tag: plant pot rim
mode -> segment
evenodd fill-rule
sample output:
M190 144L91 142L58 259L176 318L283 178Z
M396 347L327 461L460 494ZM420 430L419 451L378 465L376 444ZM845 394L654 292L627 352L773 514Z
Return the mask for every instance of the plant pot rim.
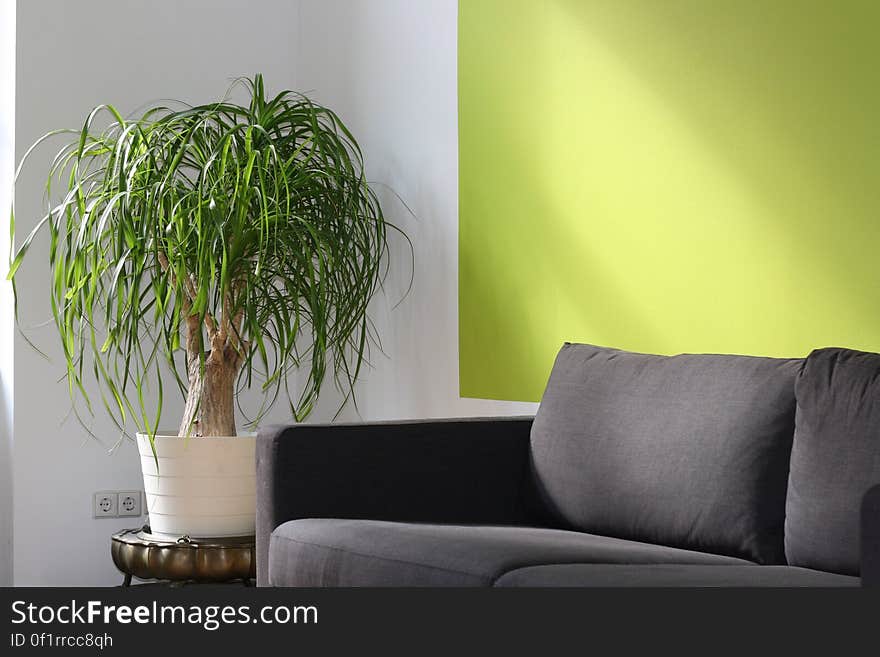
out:
M181 436L174 430L161 430L156 432L153 440L178 440L182 439L189 440L189 439L203 441L201 440L223 441L238 440L256 438L257 432L251 432L243 433L233 436ZM137 437L141 439L148 440L148 434L141 432L137 432Z

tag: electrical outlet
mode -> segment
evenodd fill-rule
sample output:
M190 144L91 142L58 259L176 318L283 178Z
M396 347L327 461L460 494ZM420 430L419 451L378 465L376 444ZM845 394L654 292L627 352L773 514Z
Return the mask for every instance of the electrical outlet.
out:
M136 517L142 515L141 491L122 491L117 494L117 504L118 514L120 517L127 516L132 516Z
M118 513L118 497L116 491L100 491L93 494L93 516L96 518L117 517Z

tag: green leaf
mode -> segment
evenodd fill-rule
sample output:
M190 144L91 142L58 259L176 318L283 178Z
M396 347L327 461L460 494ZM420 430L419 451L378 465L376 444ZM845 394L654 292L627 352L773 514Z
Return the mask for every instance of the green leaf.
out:
M45 189L50 207L11 254L9 275L18 304L17 278L24 260L38 258L49 264L51 312L61 340L70 395L91 407L83 375L91 369L105 410L121 428L131 421L152 440L161 418L164 363L185 395L188 378L183 333L190 315L221 328L229 341L243 349L238 388L253 386L263 392L262 402L247 417L256 424L278 399L286 397L293 416L300 421L311 412L328 375L354 400L353 390L376 337L366 312L388 269L388 231L403 232L387 222L375 193L366 182L360 147L337 114L292 91L283 91L267 99L262 76L237 81L249 96L243 105L226 100L194 106L155 105L126 121L112 105L100 105L90 112L80 129L52 131L27 150L15 177L39 146L54 138L67 139L48 166ZM211 345L202 326L194 337L201 366ZM49 232L49 254L33 253L34 240L42 232ZM9 233L13 238L24 221L11 208ZM295 389L288 377L295 370L302 370L301 384Z

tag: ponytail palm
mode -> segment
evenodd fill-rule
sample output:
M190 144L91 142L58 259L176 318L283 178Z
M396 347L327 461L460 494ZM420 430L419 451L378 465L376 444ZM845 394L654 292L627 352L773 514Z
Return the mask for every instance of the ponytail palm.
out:
M153 436L161 419L163 369L170 369L186 399L180 435L236 435L234 397L240 388L258 386L265 398L251 418L255 423L279 397L285 397L298 421L309 414L329 372L349 396L374 336L366 309L384 274L388 225L376 196L365 180L362 156L354 137L333 112L289 90L267 99L260 75L243 81L250 103L241 106L227 100L191 108L152 107L135 120L126 120L109 104L93 109L81 130L49 133L73 135L52 161L47 182L48 212L13 254L10 272L12 282L37 232L48 231L52 314L61 338L71 395L81 395L92 409L84 381L88 375L96 378L103 403L120 428L131 422ZM292 392L286 375L299 368L307 372L304 383Z

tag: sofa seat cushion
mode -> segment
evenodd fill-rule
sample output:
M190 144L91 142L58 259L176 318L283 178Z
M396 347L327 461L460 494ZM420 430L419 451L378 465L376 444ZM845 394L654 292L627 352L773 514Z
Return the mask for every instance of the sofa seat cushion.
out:
M644 564L678 564L729 565L750 563L740 559L563 530L516 526L457 525L335 519L300 519L281 524L270 536L268 583L274 586L328 587L335 586L490 586L502 574L513 569L536 564L575 562Z
M605 564L548 564L517 569L507 572L497 579L494 585L498 587L695 587L702 588L725 587L860 587L860 578L796 567L751 565L718 567L709 565L673 564L638 565Z
M783 541L785 501L795 417L795 380L803 360L724 355L655 356L580 344L566 344L558 355L532 428L531 447L535 483L549 510L567 527L586 532L740 557L765 564L785 564Z

